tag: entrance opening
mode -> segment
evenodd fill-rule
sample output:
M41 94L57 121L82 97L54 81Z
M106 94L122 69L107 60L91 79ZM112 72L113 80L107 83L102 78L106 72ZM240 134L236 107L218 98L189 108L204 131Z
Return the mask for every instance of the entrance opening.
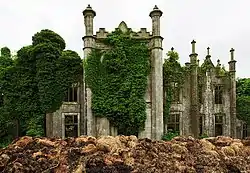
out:
M78 135L78 116L77 114L75 115L65 115L65 135L66 139L68 137L77 137Z

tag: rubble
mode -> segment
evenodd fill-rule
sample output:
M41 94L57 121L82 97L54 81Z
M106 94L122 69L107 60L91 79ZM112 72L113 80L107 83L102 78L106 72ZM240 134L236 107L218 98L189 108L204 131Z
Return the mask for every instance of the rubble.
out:
M155 141L148 139L138 139L134 136L116 136L118 137L104 136L96 139L90 136L83 136L76 138L68 138L64 140L55 138L34 138L26 136L12 142L9 146L0 150L0 172L3 173L64 173L139 173L187 173L207 173L212 172L216 173L229 172L233 173L242 172L250 172L250 139L240 140L222 136L203 139L195 139L191 137L176 137L169 141Z

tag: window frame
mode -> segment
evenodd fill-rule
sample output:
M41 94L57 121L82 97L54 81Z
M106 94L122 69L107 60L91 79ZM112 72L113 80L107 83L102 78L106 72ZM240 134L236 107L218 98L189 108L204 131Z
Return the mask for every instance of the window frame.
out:
M77 125L77 137L81 136L80 135L80 113L62 113L62 136L63 140L66 136L64 135L66 135L65 131L66 129L66 125L68 124L64 124L67 122L65 122L66 116L74 116L76 115L77 117L77 123L72 123L75 125ZM74 121L74 117L73 118Z

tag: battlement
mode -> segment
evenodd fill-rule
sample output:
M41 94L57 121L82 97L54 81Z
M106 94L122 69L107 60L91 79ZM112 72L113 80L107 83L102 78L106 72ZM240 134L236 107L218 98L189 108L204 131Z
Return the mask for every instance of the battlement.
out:
M115 27L115 31L120 30L125 33L128 32L130 32L130 36L136 39L149 39L153 36L152 35L148 30L147 32L147 28L141 28L138 32L132 31L132 29L127 27L127 25L123 20L116 29ZM103 39L107 37L111 32L106 31L106 29L104 28L99 28L99 29L94 36L95 38L99 39Z

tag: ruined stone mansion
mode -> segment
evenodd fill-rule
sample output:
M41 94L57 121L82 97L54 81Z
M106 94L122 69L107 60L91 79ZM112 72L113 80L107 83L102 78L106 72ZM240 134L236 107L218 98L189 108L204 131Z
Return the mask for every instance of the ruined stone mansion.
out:
M191 135L195 137L202 135L214 136L223 135L241 138L246 135L246 128L243 123L236 118L236 81L235 76L236 70L235 68L236 62L234 58L234 49L230 49L229 67L228 71L222 68L219 59L217 64L213 64L208 48L204 62L200 63L195 47L195 41L191 41L192 49L190 56L190 61L184 65L190 69L190 73L185 74L186 78L183 87L175 90L169 118L165 122L163 116L163 102L164 98L163 85L163 49L162 44L163 38L160 33L160 19L163 13L156 5L149 15L152 21L152 32L148 32L146 28L141 28L137 33L128 28L125 22L121 22L117 29L119 29L124 32L131 31L131 38L147 40L151 53L151 72L148 78L148 85L145 97L147 105L146 109L147 117L145 124L145 129L138 134L138 137L142 138L161 139L162 135L170 129L177 131L182 135ZM47 136L61 137L63 138L72 136L89 135L95 136L106 135L118 135L116 127L110 125L108 119L96 117L92 112L91 105L91 91L85 83L83 76L83 81L69 89L65 100L60 109L53 113L46 115L46 132ZM110 33L101 27L95 34L93 24L96 13L89 5L83 12L85 28L85 35L83 38L83 46L84 58L86 58L93 48L105 50L103 49L109 49L103 45L101 40L106 37ZM202 74L198 71L206 69Z

